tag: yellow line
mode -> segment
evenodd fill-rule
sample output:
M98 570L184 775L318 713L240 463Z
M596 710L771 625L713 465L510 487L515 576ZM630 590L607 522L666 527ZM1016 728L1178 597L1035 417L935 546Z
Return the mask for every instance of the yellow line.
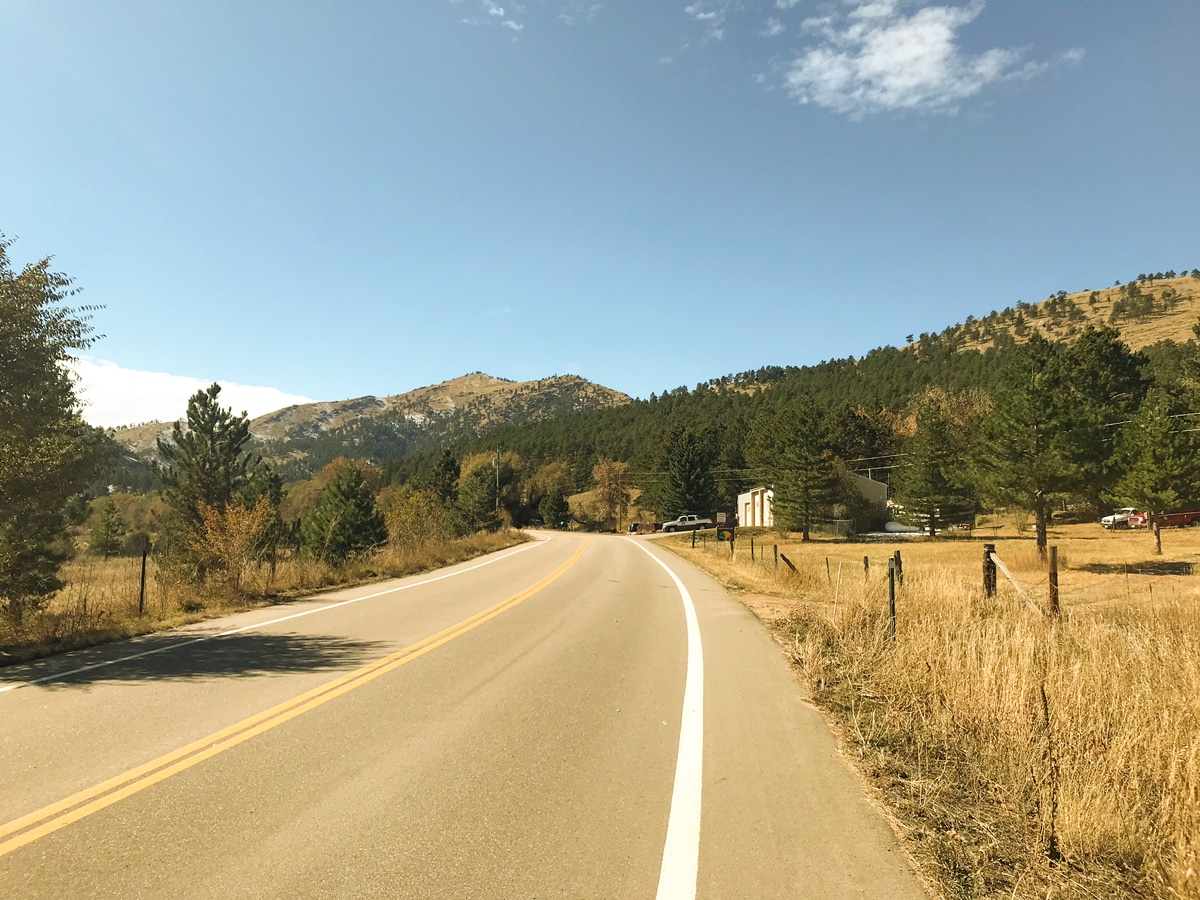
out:
M181 748L15 820L0 825L0 838L23 831L0 845L0 857L5 855L166 779L353 690L438 648L502 614L544 589L568 571L580 558L590 541L586 541L567 562L543 579L515 595L416 643Z

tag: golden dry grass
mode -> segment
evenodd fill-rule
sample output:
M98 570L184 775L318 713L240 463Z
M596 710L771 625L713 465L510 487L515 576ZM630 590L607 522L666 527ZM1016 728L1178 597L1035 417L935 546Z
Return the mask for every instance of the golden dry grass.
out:
M1200 894L1200 575L1182 574L1200 563L1200 529L1164 531L1164 556L1156 558L1147 533L1105 533L1095 524L1054 529L1050 542L1060 547L1063 616L1056 622L1029 607L1003 579L996 598L985 598L981 585L982 539L877 545L819 542L803 545L765 533L755 539L767 556L750 563L748 534L741 535L735 556L711 541L692 551L687 539L669 541L671 548L714 573L768 620L810 686L814 700L831 713L848 749L875 785L915 856L948 897L1107 897L1199 898ZM995 540L999 555L1036 600L1046 601L1046 574L1031 539ZM887 556L900 548L906 581L898 591L896 636L892 638L887 610ZM797 574L771 566L773 543L797 565ZM863 555L872 561L864 576Z
M320 590L424 572L470 559L525 541L525 537L513 529L492 533L481 533L466 538L429 541L419 546L402 548L391 545L338 567L298 554L279 561L274 572L265 564L250 569L238 589L215 579L200 587L189 583L178 573L158 566L153 558L149 559L144 606L139 614L141 559L115 558L104 560L83 554L65 566L62 575L65 585L45 610L17 625L0 620L0 666L144 633L163 630L241 610L309 595Z

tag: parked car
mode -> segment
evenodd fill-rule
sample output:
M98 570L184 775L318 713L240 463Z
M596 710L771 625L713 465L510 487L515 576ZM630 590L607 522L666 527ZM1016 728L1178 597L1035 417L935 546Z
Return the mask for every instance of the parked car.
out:
M680 516L676 519L663 523L662 531L669 532L696 530L715 527L715 523L709 518L689 514Z
M1101 518L1101 526L1108 530L1141 527L1145 525L1146 516L1131 506L1117 510L1112 514Z

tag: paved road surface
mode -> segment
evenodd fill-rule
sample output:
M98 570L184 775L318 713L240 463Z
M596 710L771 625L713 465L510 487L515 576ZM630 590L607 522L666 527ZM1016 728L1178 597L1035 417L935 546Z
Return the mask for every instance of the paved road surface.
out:
M546 534L537 541L436 573L341 592L0 672L0 894L4 897L100 897L761 898L924 898L891 833L866 800L818 715L806 705L780 651L757 621L708 577L643 538Z

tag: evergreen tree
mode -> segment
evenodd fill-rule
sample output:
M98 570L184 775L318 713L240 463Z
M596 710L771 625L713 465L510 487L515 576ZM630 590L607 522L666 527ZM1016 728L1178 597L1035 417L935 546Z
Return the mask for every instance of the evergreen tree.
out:
M234 416L230 409L220 407L217 401L221 388L215 383L207 389L199 391L189 399L185 427L181 421L175 421L170 441L157 440L158 453L168 464L160 471L164 497L187 526L200 524L200 502L221 511L249 481L252 459L243 451L250 439L249 422L247 415Z
M473 465L466 470L462 477L458 490L456 507L459 513L464 531L468 533L485 530L492 530L498 527L498 498L495 471L491 466Z
M802 541L809 541L812 526L837 498L838 482L834 456L822 447L820 421L816 410L811 404L801 404L761 418L756 421L750 437L748 454L751 464L774 489L773 512L777 524L785 528L802 531Z
M450 450L445 448L425 480L425 487L439 498L443 504L452 504L457 498L458 483L461 473L459 464Z
M1193 433L1180 430L1176 420L1171 418L1168 398L1159 391L1152 391L1145 399L1135 416L1119 432L1114 456L1120 476L1107 496L1114 504L1134 506L1153 514L1174 511L1180 504L1193 502L1200 494L1200 469L1197 465L1197 443Z
M903 508L905 521L925 527L930 535L950 524L961 521L971 512L971 506L962 487L962 446L941 404L928 400L919 405L916 414L916 433L904 444L902 465L894 470L895 500Z
M95 555L101 555L106 559L120 551L126 531L125 525L112 498L107 498L101 506L96 516L96 521L91 531L90 552Z
M548 528L562 528L570 518L570 510L566 499L560 488L553 488L545 494L539 505L539 511L544 526Z
M336 563L342 562L352 554L370 550L385 542L388 536L384 518L380 511L358 465L349 461L339 471L322 495L315 510L303 523L301 530L305 547L317 557Z
M1060 496L1083 493L1089 480L1097 476L1095 444L1100 441L1100 416L1081 393L1070 388L1063 347L1035 334L1011 356L992 410L982 419L971 457L971 478L978 492L995 505L1013 505L1034 514L1039 554L1046 555L1047 528L1053 503Z
M64 304L74 292L69 277L50 271L48 257L15 272L6 253L12 242L0 235L0 610L13 621L42 606L61 585L57 574L70 549L64 511L71 496L79 491L90 475L93 461L92 434L79 417L73 380L64 364L92 342L87 315Z
M651 502L657 513L664 519L671 519L685 513L707 513L712 511L717 501L717 492L712 474L713 450L710 444L693 431L676 427L668 432L661 447L661 458L665 473L654 486Z

